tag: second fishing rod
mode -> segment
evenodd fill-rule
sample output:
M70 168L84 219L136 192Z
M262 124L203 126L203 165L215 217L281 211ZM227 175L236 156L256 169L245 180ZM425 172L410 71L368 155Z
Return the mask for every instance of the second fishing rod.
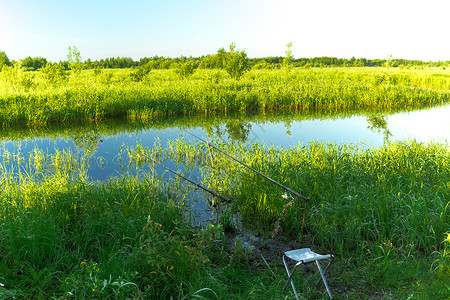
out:
M264 178L277 185L281 187L292 194L306 201L310 199L306 197L289 188L264 174L249 166L243 162L230 155L219 148L218 148L194 134L186 130L184 131L198 139L204 143L209 147L211 147L230 158L231 159L237 162L256 173Z

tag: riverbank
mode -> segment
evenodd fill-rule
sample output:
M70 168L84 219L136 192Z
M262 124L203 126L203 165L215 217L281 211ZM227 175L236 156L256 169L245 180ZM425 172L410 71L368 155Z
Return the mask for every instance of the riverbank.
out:
M0 250L1 256L0 295L4 297L29 298L111 298L126 299L205 297L215 299L282 298L293 295L281 290L287 278L279 254L286 248L300 247L301 242L321 252L334 254L337 258L327 278L335 298L445 298L449 296L449 212L449 146L444 144L392 143L380 148L363 150L351 145L327 145L316 143L287 150L252 145L216 144L220 148L266 174L310 198L308 203L280 196L285 192L218 155L214 155L213 168L209 151L205 145L189 145L179 140L176 147L165 149L127 148L129 164L146 163L144 154L161 160L172 159L179 163L200 168L203 175L202 183L234 199L231 205L220 204L220 222L199 228L190 221L188 190L185 184L176 180L165 183L149 169L137 176L125 176L101 182L87 181L83 159L70 152L50 154L37 152L26 161L12 156L23 167L14 171L1 167L1 180L4 191L0 197ZM314 291L314 278L307 275L302 294L305 299L327 297L325 290ZM236 223L236 213L240 216L242 224ZM305 226L301 237L304 211ZM281 227L274 232L276 223Z
M252 70L238 80L232 78L223 70L198 70L189 77L182 77L172 70L152 70L140 81L133 81L133 70L113 70L69 72L51 77L39 71L26 72L21 69L0 72L0 122L3 126L18 125L30 125L65 124L84 121L97 121L115 118L148 120L167 116L208 115L249 112L292 111L298 112L323 111L337 111L379 109L404 109L449 103L450 95L450 71L434 68L419 70L368 68L323 68L317 69L270 70Z

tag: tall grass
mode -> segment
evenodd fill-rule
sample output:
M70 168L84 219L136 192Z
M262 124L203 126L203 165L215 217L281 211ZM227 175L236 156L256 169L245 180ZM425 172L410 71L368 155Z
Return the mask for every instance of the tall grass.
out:
M84 157L79 157L70 152L48 154L37 149L26 159L18 153L3 153L4 158L0 170L0 183L2 187L0 198L0 299L156 299L208 297L226 300L230 295L227 287L234 287L233 295L239 298L251 295L261 298L280 297L282 292L277 284L269 289L255 291L254 286L260 283L259 278L245 281L245 285L238 284L236 278L250 278L255 271L246 261L245 251L241 246L229 251L221 225L202 228L192 226L183 196L184 190L175 179L168 184L163 183L159 177L143 173L136 177L128 176L110 179L104 182L89 182L82 167ZM284 273L260 270L259 274L267 281L274 280L280 282L284 277Z
M114 299L175 296L187 290L176 285L180 281L188 281L202 269L206 261L202 248L196 244L204 235L194 232L184 220L184 210L176 199L172 199L163 184L153 177L133 177L113 178L106 182L93 183L85 180L79 165L67 163L80 161L70 153L45 154L36 150L27 162L21 159L19 154L9 155L17 167L13 170L7 166L12 162L5 159L1 169L0 182L3 190L0 196L0 253L2 258L0 262L0 298L81 298Z
M390 143L380 148L362 150L354 145L312 143L287 150L281 148L265 147L255 144L244 146L221 144L221 148L278 181L298 191L311 199L307 204L308 219L307 230L316 233L317 239L338 249L358 251L357 245L363 241L395 241L396 246L404 248L409 246L430 252L441 247L441 238L449 228L449 220L448 202L450 198L450 170L449 166L450 156L448 144L423 144L411 141L409 142ZM274 185L270 185L256 174L240 166L229 167L231 162L215 154L215 168L209 168L208 172L204 172L206 181L213 177L221 179L214 182L220 189L229 190L239 199L239 208L242 216L250 222L256 222L269 229L279 217L286 201L280 196L283 190ZM301 219L296 216L297 209L292 207L284 224L285 230L299 232ZM209 157L208 149L204 148L204 157ZM341 242L333 244L335 238Z
M389 143L382 147L363 150L356 145L311 143L306 146L299 146L289 150L252 144L241 145L231 144L218 144L220 148L272 178L310 198L306 205L307 215L306 229L318 241L343 255L345 250L365 256L368 244L375 246L385 241L390 241L399 248L429 252L442 248L442 237L449 228L450 170L449 166L450 156L448 144L423 144L410 141ZM281 215L288 201L281 196L284 190L267 182L264 178L217 153L212 156L208 147L202 144L193 145L179 140L165 150L166 157L184 164L201 166L204 184L229 193L236 199L240 214L246 222L270 230ZM303 200L297 198L296 205L287 208L287 216L282 224L287 235L300 231L302 220L298 213L303 211ZM135 153L132 159L143 159L156 153L139 146L129 151ZM161 155L159 147L156 154Z
M450 152L447 144L425 144L410 141L389 143L380 148L363 150L356 145L348 145L313 143L287 150L282 148L266 147L256 144L241 145L218 143L218 147L279 182L310 198L307 203L300 199L282 197L284 190L215 152L212 166L208 147L202 144L194 146L179 141L174 150L166 150L167 158L174 159L180 163L198 165L203 171L203 184L213 189L226 192L234 201L233 211L238 212L244 223L263 234L272 233L296 238L300 244L304 212L306 216L304 232L304 240L326 249L354 265L368 270L364 276L367 284L374 288L379 284L394 286L393 279L405 282L418 277L418 270L431 265L436 253L441 253L437 280L449 280L447 246L443 241L450 229ZM445 289L436 293L449 296ZM427 272L432 276L434 268L430 266Z
M437 70L406 71L400 70L385 72L375 68L345 69L334 68L313 70L296 69L288 74L280 70L254 70L245 74L240 80L230 79L225 72L216 70L197 70L195 74L188 78L181 78L171 70L154 70L147 74L142 82L134 82L130 75L130 70L107 70L99 74L84 70L81 74L72 74L66 78L56 82L46 79L45 74L25 72L8 67L0 73L0 124L5 125L40 125L54 123L67 123L83 121L95 121L116 118L141 119L146 120L164 116L225 114L236 112L288 110L295 111L340 111L373 108L380 109L417 107L447 103L449 99L450 78L447 71Z
M165 185L157 175L142 173L138 177L126 176L101 182L88 182L82 160L70 152L47 154L37 150L26 159L18 153L4 153L0 179L3 191L0 195L0 296L6 298L74 298L121 299L202 297L223 299L234 298L283 298L285 294L281 289L286 279L282 266L264 264L262 260L251 260L239 239L231 251L227 247L222 224L203 228L192 227L183 200L184 188L177 180ZM303 213L306 208L305 243L335 254L339 258L328 280L338 295L358 297L393 295L401 298L410 297L448 298L448 247L450 186L449 149L447 144L390 143L381 148L362 150L356 146L313 143L288 150L251 144L242 145L217 143L220 148L311 199L306 205L298 199L287 205L292 199L282 197L284 191L267 183L264 179L215 153L211 154L207 146L177 141L165 149L127 148L130 162L145 162L147 156L157 157L161 161L172 159L181 164L200 167L203 175L203 184L235 199L228 209L239 213L245 225L258 229L261 235L269 235L277 222L281 228L277 235L300 240ZM313 290L306 289L304 297L319 297Z

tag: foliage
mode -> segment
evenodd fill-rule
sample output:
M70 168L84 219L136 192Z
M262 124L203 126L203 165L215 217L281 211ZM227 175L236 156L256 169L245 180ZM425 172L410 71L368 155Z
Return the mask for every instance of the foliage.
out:
M263 61L257 63L252 66L252 70L270 69L274 69L277 67L273 64L271 64L267 62Z
M150 63L147 64L138 68L130 73L130 77L132 81L136 82L140 82L143 81L146 76L151 72L152 68L152 64Z
M2 68L5 66L12 66L12 65L8 57L4 51L0 51L0 71L2 71Z
M444 280L448 280L450 276L450 232L446 232L444 235L445 237L443 241L442 240L443 247L440 252L438 250L439 257L433 262L433 266L437 273L438 277L443 279ZM450 202L446 204L448 205L446 206L450 206Z
M128 57L114 57L92 61L89 59L83 63L83 67L88 69L103 68L129 68L142 66L152 61L152 69L168 69L177 64L186 60L192 61L202 69L221 69L225 67L225 58L226 50L221 47L216 54L201 56L202 57L176 58L172 58L155 56L150 58L146 57L142 58L138 61L134 61ZM440 67L445 67L450 65L450 61L427 62L418 60L394 59L390 58L386 59L375 59L357 58L353 57L349 59L333 57L322 57L302 58L294 59L292 56L292 67L303 67L307 66L316 67L384 67L389 59L391 67L401 68ZM283 62L287 56L284 58L279 56L277 57L247 58L249 67L253 67L254 65L267 63L272 67L265 68L279 68L283 66Z
M177 68L175 72L182 77L185 78L189 77L194 74L195 69L195 65L194 61L189 60L183 63L179 63Z
M42 75L43 77L48 83L53 84L61 84L65 82L67 78L67 74L66 71L63 66L59 64L49 63L42 68L41 69Z
M447 237L450 219L448 180L450 176L448 165L450 152L447 144L422 144L412 141L386 144L380 148L362 150L356 145L345 145L313 143L288 149L262 146L258 144L236 144L216 143L216 146L259 171L310 198L306 205L301 198L282 197L284 190L268 182L253 172L240 166L222 155L214 156L214 167L210 166L209 149L205 144L192 144L177 140L176 146L159 153L160 160L170 159L189 168L196 166L202 169L203 184L229 193L234 201L230 208L242 218L242 222L263 235L269 232L300 239L305 215L304 232L306 240L333 253L353 271L343 271L343 278L354 277L355 283L350 285L359 290L364 286L379 293L381 288L397 294L401 285L399 298L425 293L433 298L449 297L446 288L449 279L448 264L448 238L442 243L442 235ZM426 288L419 285L432 281L432 285ZM408 286L412 278L419 286ZM275 232L275 224L281 225L281 231ZM349 280L342 279L342 284L349 286ZM437 254L439 258L430 266ZM361 272L361 266L365 266L365 271Z
M68 60L67 60L70 67L74 72L75 75L79 74L82 68L82 63L80 51L78 50L76 46L72 46L74 47L68 47L68 54L67 56Z
M68 54L67 56L69 65L74 66L72 65L79 64L83 61L81 61L81 56L80 52L77 48L76 46L70 47L69 45L68 50Z
M291 42L286 45L287 49L285 52L286 56L283 60L283 67L284 67L286 71L290 71L290 70L292 67L293 58L292 51L292 42Z
M144 284L151 285L156 295L160 294L156 291L166 290L164 292L172 295L177 293L177 286L179 282L189 282L197 277L209 259L204 254L205 242L201 236L185 224L175 223L175 228L168 228L149 219L144 228L144 232L142 236L133 258L137 264L137 270L141 275Z
M62 285L63 294L63 298L89 299L106 299L114 297L114 299L121 299L140 298L141 293L137 285L134 283L122 278L122 276L118 276L118 278L112 278L112 274L107 278L101 278L104 276L102 273L98 264L94 262L82 262L79 269L72 275L65 278Z
M0 75L0 81L3 81L5 84L5 88L13 93L20 92L27 92L36 86L34 79L34 75L26 73L23 67L22 61L17 61L19 62L15 62L10 66L4 66Z
M3 151L0 167L0 180L3 189L0 195L0 251L1 255L0 298L89 298L106 299L229 298L279 299L290 295L281 289L287 279L278 252L269 254L277 258L267 263L268 251L253 253L240 238L229 242L224 230L240 232L241 227L234 225L232 213L239 212L243 222L258 230L262 238L270 232L282 213L286 215L279 223L282 228L281 234L293 241L300 238L304 203L295 201L289 207L282 196L284 192L248 170L241 168L224 156L214 155L214 169L210 167L209 151L206 145L176 141L176 147L163 151L159 148L129 150L131 161L141 153L158 153L160 160L176 157L175 162L181 164L196 164L202 171L204 184L231 193L234 202L225 209L221 224L195 228L189 221L185 195L191 194L177 180L165 183L159 177L144 173L135 177L127 175L102 182L90 182L81 166L86 157L67 152L46 153L38 149L28 157ZM310 198L306 206L305 234L308 245L336 255L338 260L330 269L329 283L334 295L352 298L389 296L393 298L448 298L448 244L449 208L448 170L449 153L447 144L421 144L410 141L403 143L389 143L381 148L362 150L354 145L343 145L312 143L290 149L238 143L231 144L215 143L224 151ZM317 298L322 295L314 290L313 276L300 295L305 298ZM85 136L79 144L94 148L99 136Z
M229 48L229 52L226 53L224 61L225 61L225 69L230 76L235 79L238 79L249 69L247 55L245 51L237 49L235 43L232 43Z
M183 206L184 198L171 195L184 193L177 181L166 185L159 179L142 173L139 178L130 176L110 179L104 182L89 182L79 167L85 157L77 157L71 152L48 154L36 149L35 153L25 160L19 153L3 154L15 164L19 173L9 173L5 159L0 166L0 178L3 190L0 196L0 251L2 255L0 281L0 298L55 299L87 298L92 299L159 299L199 297L214 297L225 300L231 294L221 291L229 285L238 298L243 292L264 298L274 298L264 290L255 291L254 286L260 284L261 277L251 279L243 290L233 284L233 276L244 278L253 278L254 269L241 263L248 261L242 248L231 250L226 245L226 238L220 225L201 228L192 226L187 217L189 213ZM282 272L272 275L272 271L260 275L279 280L286 275ZM278 286L274 286L269 290L272 295L280 296L282 292ZM213 289L201 287L203 283L222 292L218 295ZM239 260L228 260L230 254L235 253Z
M48 61L44 58L39 57L31 58L30 56L22 60L23 67L27 69L27 70L34 71L46 66L47 62Z
M37 72L25 72L20 68L7 67L5 72L0 73L0 122L4 125L65 123L115 118L130 119L144 119L178 115L209 115L229 113L287 111L297 112L328 111L349 111L374 109L381 110L419 107L448 103L450 95L450 77L445 70L391 70L389 74L381 73L377 69L361 68L350 69L326 68L317 70L307 69L293 69L288 75L282 70L253 70L244 74L239 81L227 79L227 73L222 70L205 70L199 69L187 80L170 70L152 70L150 65L130 70L120 70L96 71L84 70L77 76L67 80L72 71L66 71L63 64L48 64Z

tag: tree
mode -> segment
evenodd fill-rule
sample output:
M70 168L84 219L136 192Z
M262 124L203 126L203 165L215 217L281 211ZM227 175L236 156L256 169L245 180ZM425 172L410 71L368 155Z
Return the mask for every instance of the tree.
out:
M81 59L80 50L79 52L76 46L70 47L69 45L68 50L69 52L67 56L68 57L68 61L69 65L80 63L81 63Z
M390 69L390 68L392 65L392 53L391 55L387 55L387 58L385 64L387 72L389 73Z
M229 52L225 56L225 69L230 76L236 79L240 78L248 69L248 60L246 52L243 50L236 49L235 43L232 43L229 48Z
M82 66L81 62L81 58L80 51L79 52L76 46L70 47L69 45L68 50L69 52L67 56L68 58L68 63L71 69L75 71L75 73L79 73L81 70Z
M134 71L130 73L131 80L136 82L140 82L144 80L144 79L151 71L153 67L152 61L149 61L148 63L142 66L141 66Z
M41 69L42 71L43 76L49 83L53 84L57 84L56 83L65 81L67 78L66 72L63 64L49 63L48 63Z
M286 56L283 60L283 67L289 72L292 67L293 56L292 53L292 42L291 42L286 45L287 46L287 50L285 52Z
M29 56L22 60L22 66L25 70L29 70L34 71L43 67L47 64L47 60L44 58L38 57L32 58Z
M0 71L2 70L3 66L12 66L12 65L9 59L4 51L0 51Z

